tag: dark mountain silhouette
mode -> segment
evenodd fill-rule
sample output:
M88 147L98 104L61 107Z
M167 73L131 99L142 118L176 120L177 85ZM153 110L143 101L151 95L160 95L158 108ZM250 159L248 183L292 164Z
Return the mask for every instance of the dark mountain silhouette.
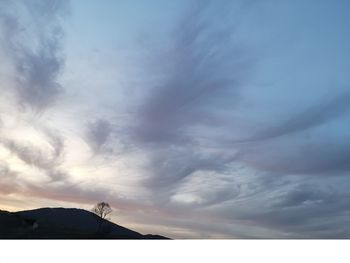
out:
M0 211L0 239L169 239L162 236L149 234L145 235L141 234L104 219L91 212L82 209L68 208L41 208L39 209L16 212Z

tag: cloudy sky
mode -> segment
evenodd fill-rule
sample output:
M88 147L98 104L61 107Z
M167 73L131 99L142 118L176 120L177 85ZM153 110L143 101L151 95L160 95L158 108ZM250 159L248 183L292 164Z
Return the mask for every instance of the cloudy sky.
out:
M13 211L50 206L76 207L90 209L97 201L108 201L114 209L112 221L141 232L161 234L174 238L350 238L350 232L350 51L350 4L348 0L325 1L246 1L188 1L142 1L24 0L20 1L0 0L0 209Z

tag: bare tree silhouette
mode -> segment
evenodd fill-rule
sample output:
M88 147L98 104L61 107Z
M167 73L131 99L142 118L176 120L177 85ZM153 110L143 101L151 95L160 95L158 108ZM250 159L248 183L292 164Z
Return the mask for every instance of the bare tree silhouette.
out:
M105 202L100 202L94 206L92 210L92 212L99 216L102 219L109 219L105 217L112 212L112 210L109 204Z
M112 210L109 204L105 202L99 202L92 208L92 212L99 216L99 222L96 234L99 238L99 236L103 236L105 234L102 227L103 224L107 216L109 214L113 211Z

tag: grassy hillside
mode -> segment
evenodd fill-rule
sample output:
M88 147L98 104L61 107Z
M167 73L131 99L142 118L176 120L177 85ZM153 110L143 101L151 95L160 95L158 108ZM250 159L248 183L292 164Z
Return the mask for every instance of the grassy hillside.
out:
M54 208L41 208L39 209L15 212L0 211L0 239L167 239L158 235L144 235L108 221L99 217L93 213L80 209Z

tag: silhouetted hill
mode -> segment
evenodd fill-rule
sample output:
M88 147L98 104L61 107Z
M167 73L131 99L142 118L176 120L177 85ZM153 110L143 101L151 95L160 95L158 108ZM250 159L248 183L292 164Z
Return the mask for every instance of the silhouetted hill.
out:
M93 213L82 209L66 208L41 208L39 209L16 212L0 211L0 238L3 239L169 239L165 237L157 235L144 235L121 226L99 217Z

